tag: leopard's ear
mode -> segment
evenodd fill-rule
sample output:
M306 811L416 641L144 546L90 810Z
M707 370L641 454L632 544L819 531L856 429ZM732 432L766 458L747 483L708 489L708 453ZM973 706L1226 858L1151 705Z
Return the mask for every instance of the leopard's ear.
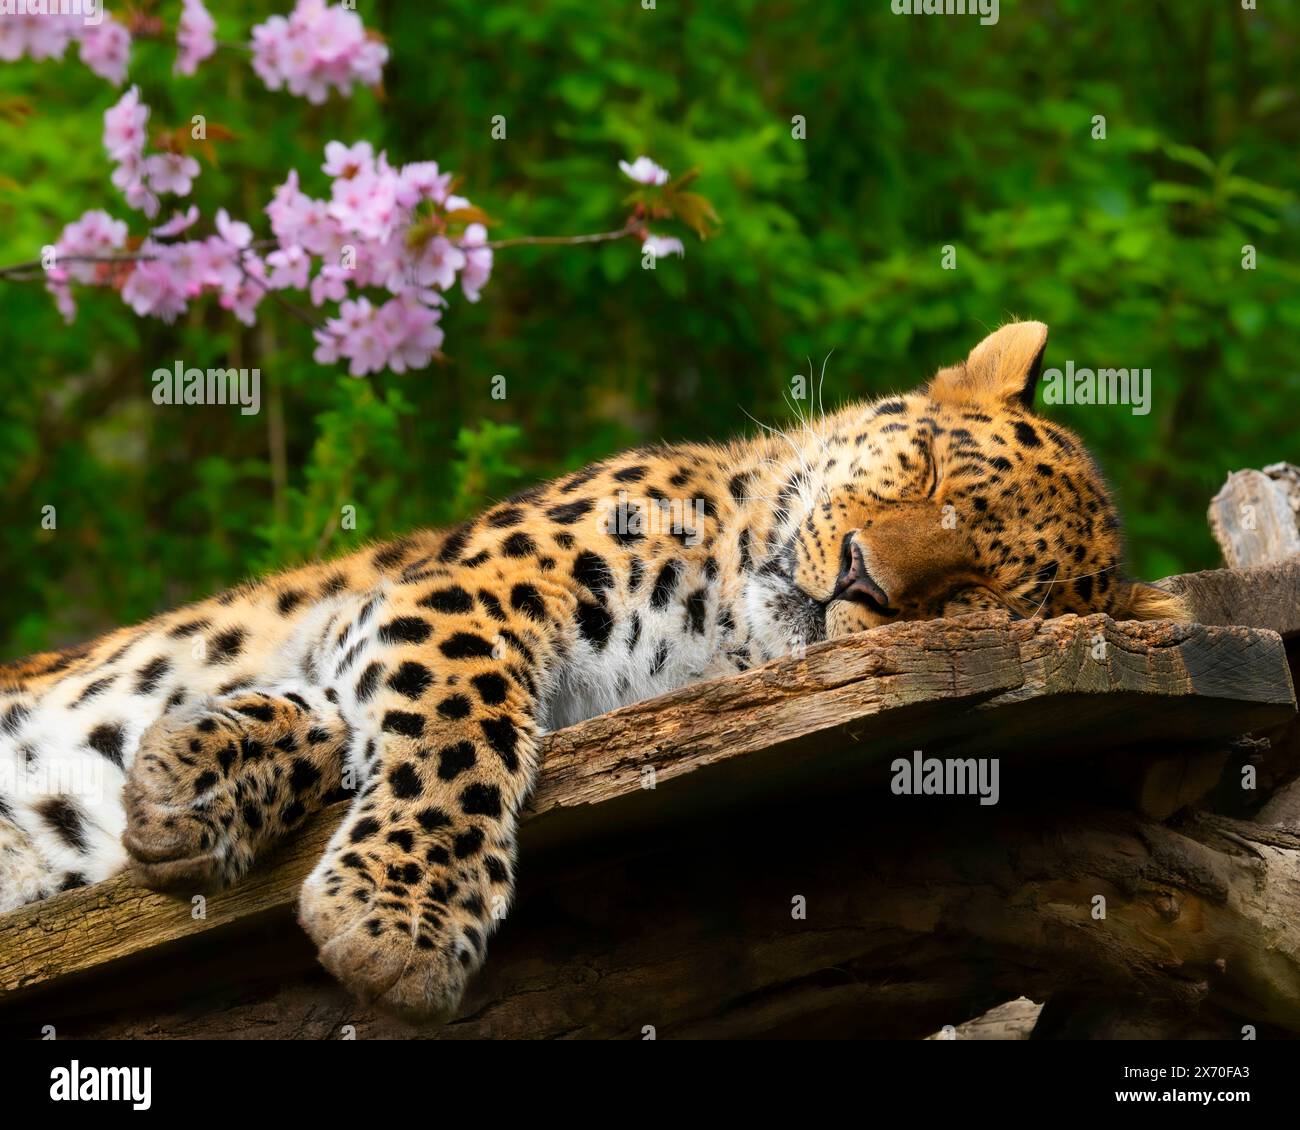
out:
M982 402L1031 409L1048 337L1048 326L1038 321L1011 322L989 335L972 350L964 365L944 369L931 381L930 394L936 399L947 399L970 403Z
M1150 584L1139 582L1120 582L1110 615L1117 620L1143 620L1166 619L1183 622L1191 622L1193 618L1191 607L1183 597Z

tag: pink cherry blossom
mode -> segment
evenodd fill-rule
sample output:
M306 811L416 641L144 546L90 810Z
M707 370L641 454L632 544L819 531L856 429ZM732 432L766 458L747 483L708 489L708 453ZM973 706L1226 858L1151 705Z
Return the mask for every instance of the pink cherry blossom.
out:
M256 256L252 252L238 248L218 235L211 235L196 245L201 249L204 267L202 274L203 287L215 289L223 294L231 294L245 282L245 271L253 273L260 278L264 275Z
M175 212L170 220L152 230L151 234L157 238L171 237L182 233L194 225L199 217L199 211L196 205L191 205L186 213Z
M248 326L255 325L257 308L267 292L265 265L257 256L245 253L240 258L241 281L233 287L222 292L219 300L222 307L231 311L239 321Z
M170 324L186 308L187 298L184 290L166 257L168 249L165 245L158 245L146 240L140 249L141 255L158 255L158 258L137 263L122 287L122 299L140 316L152 316Z
M214 219L219 236L234 247L240 249L247 248L252 240L252 229L246 222L231 220L225 208L219 208Z
M335 179L329 213L345 229L368 238L383 240L389 236L397 216L397 176L384 163L372 172L361 172L352 177Z
M192 189L193 179L199 175L200 167L196 159L187 155L169 152L150 155L145 158L145 172L148 179L150 189L156 193L169 193L180 196L187 196Z
M427 242L412 262L412 280L416 285L447 290L454 284L456 273L467 264L466 254L442 236L437 236Z
M642 155L637 157L631 164L621 159L618 163L620 170L631 179L639 183L650 185L661 185L667 182L669 178L669 172L657 164L647 156Z
M122 247L126 240L128 229L126 222L115 219L102 210L89 210L79 219L65 226L56 245L57 255L95 255L107 253ZM74 277L89 278L94 272L94 266L78 265L70 269Z
M126 198L126 203L152 220L159 212L158 192L174 191L183 196L188 194L194 177L199 174L199 163L190 157L180 157L171 153L144 157L149 108L140 99L139 87L134 86L104 112L104 148L117 164L110 179Z
M128 205L135 210L143 212L150 220L157 215L159 208L159 201L147 185L145 179L144 158L136 156L130 158L115 168L110 178L112 183L124 193Z
M444 293L460 278L465 296L473 302L491 275L492 257L483 223L470 224L457 240L444 233L451 213L471 206L467 199L445 193L453 178L432 162L417 162L396 169L367 143L330 142L322 170L333 177L328 205L303 193L296 171L277 189L266 210L280 248L266 256L271 288L307 288L313 306L339 302L338 314L317 331L315 357L321 364L344 360L353 376L388 368L396 372L425 366L440 349L444 334L439 324ZM378 306L362 291L380 287L394 296ZM419 240L409 240L411 224L436 225ZM317 256L321 263L309 280L307 273Z
M354 84L373 85L379 83L389 54L386 46L368 34L359 15L342 4L327 5L325 0L299 0L289 17L273 16L252 30L253 68L271 90L287 89L316 103L324 102L332 90L349 95ZM125 26L109 17L98 24L87 24L80 14L59 14L57 0L44 0L49 13L0 13L0 61L61 59L70 43L78 40L80 59L95 73L118 85L125 80L132 38ZM216 51L215 23L202 0L182 0L176 35L178 51L174 66L175 74L190 75Z
M380 371L385 367L393 345L377 318L372 318L369 322L355 330L343 344L343 355L349 359L349 375L356 377Z
M284 80L284 57L288 43L289 24L283 16L273 15L265 22L252 28L253 68L269 89L278 90L282 88Z
M144 157L137 155L131 155L115 166L110 176L111 183L121 191L126 192L129 186L137 182L143 182L144 176Z
M354 84L374 85L380 82L389 51L384 44L368 34L359 15L342 4L328 4L323 0L298 0L289 17L273 16L252 30L253 69L271 90L286 89L315 103L323 102L333 90L348 95ZM60 14L56 0L44 0L49 13L0 13L0 61L62 59L70 42L78 41L80 58L94 73L118 85L125 81L132 38L125 25L109 17L98 24L88 24L80 14ZM202 0L181 0L176 35L178 51L174 66L175 74L190 75L216 51L215 22Z
M325 201L312 200L306 210L300 232L300 243L313 254L339 261L344 248L352 244L348 234L329 213L329 206Z
M429 200L440 205L446 205L448 189L452 180L452 173L440 173L438 163L431 161L408 164L402 168L397 193L398 202L404 207L411 207L423 200Z
M380 309L378 319L386 339L390 344L390 351L384 367L403 374L408 368L418 370L426 367L440 348L445 336L444 332L438 324L441 314L440 310L430 308L408 294L393 298Z
M325 148L326 160L321 169L330 176L349 179L363 173L373 173L375 166L375 157L372 145L367 141L360 141L349 147L338 141L330 141Z
M680 257L684 257L684 247L680 239L673 237L665 237L652 234L648 234L642 244L643 251L648 251L655 259L675 254Z
M175 74L194 75L199 64L216 52L215 31L215 22L201 0L183 0L183 9L179 20L177 32L178 54L174 66Z
M101 24L85 26L80 35L79 58L94 73L118 86L125 81L129 62L132 39L126 27L109 16Z
M82 25L79 16L56 14L19 13L11 11L0 17L0 61L14 62L26 55L37 61L48 59L61 59L69 42L76 36Z
M348 271L342 267L325 265L310 283L310 298L313 306L321 306L326 301L340 302L346 297L347 289Z
M142 155L146 139L146 126L149 116L149 107L140 101L139 87L132 85L117 102L104 113L103 144L110 157L117 162Z
M341 338L331 330L327 328L313 330L313 336L317 343L316 347L313 352L313 358L318 364L327 365L338 363L340 357Z
M132 41L130 33L124 25L108 16L96 24L87 23L79 13L60 13L57 0L46 0L47 12L18 12L11 10L0 13L0 61L13 62L26 56L36 61L62 59L70 42L78 42L80 60L94 73L117 85L125 81Z
M286 181L275 190L271 200L265 207L265 211L270 219L272 231L281 243L301 242L301 233L307 222L308 214L315 202L300 191L297 170L290 170Z
M290 288L302 290L308 289L312 259L299 245L270 252L266 257L266 265L272 269L267 284L273 289L281 289Z
M168 272L171 287L188 301L199 296L205 287L214 285L213 268L213 256L205 241L187 241L166 245L150 243L154 248L158 265Z
M486 228L481 223L472 223L466 228L461 246L465 253L466 261L460 280L463 294L469 302L478 302L482 288L487 282L490 276L493 264L493 249L481 245L486 242L487 234Z
M324 332L334 337L333 343L322 339L321 333L317 335L320 346L316 352L317 361L332 354L332 361L341 357L349 359L349 375L358 376L382 369L389 352L389 340L376 315L376 311L368 299L363 297L356 300L347 300L340 305L339 317L327 320Z

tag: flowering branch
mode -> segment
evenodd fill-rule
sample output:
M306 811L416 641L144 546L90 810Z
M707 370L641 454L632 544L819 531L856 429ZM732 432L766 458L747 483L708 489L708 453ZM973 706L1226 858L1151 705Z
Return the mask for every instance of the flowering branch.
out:
M493 250L521 246L559 246L588 244L613 241L634 236L644 235L644 229L638 224L630 223L615 231L565 236L521 236L487 241L480 246ZM131 263L155 261L158 255L128 252L119 254L93 255L66 255L58 257L58 263ZM46 268L41 259L0 267L0 280L15 281L37 281L45 278ZM277 246L276 240L258 240L249 245L253 250ZM459 243L462 250L467 246Z
M544 245L548 246L588 244L613 241L635 235L644 235L644 229L638 224L630 220L623 228L613 231L581 235L565 236L529 236L515 237L486 242L483 246L493 250L519 246L529 246Z
M191 75L221 47L251 54L253 69L270 90L284 89L317 105L325 102L333 90L349 96L354 84L377 86L390 51L377 35L366 29L359 15L346 4L328 4L326 0L298 0L289 17L274 16L253 28L248 44L216 39L216 23L201 0L182 0L175 33L177 55L174 66L175 74ZM91 24L78 14L57 11L5 17L4 58L11 61L27 56L34 60L61 59L71 43L77 43L81 62L99 76L119 86L126 80L133 43L141 40L164 41L168 38L166 22L152 14L132 8L121 21L100 10L101 20Z
M41 260L32 260L27 262L0 268L0 279L11 281L31 281L44 280L47 275L47 265ZM58 261L63 264L76 263L132 263L152 261L158 256L133 253L96 255L88 254L63 256Z
M72 284L115 289L137 315L172 322L203 294L212 294L245 325L255 325L258 306L267 297L313 331L315 360L324 365L346 360L351 375L422 368L440 355L445 334L439 323L454 285L468 302L477 302L492 273L495 251L512 247L583 245L635 238L648 267L664 255L685 254L680 239L651 233L649 223L680 219L704 238L717 219L708 200L682 189L699 175L694 169L672 182L667 171L645 156L618 165L637 187L627 199L630 214L620 229L579 235L488 238L489 217L456 191L460 183L431 160L396 166L367 142L328 142L322 170L331 180L327 199L302 192L295 168L264 208L274 238L253 240L253 227L219 209L207 236L188 235L201 218L194 204L158 224L164 200L188 198L203 169L195 153L215 162L213 143L238 140L227 127L195 119L197 125L149 131L150 108L133 85L104 114L103 146L113 164L111 183L150 224L145 234L128 236L128 224L100 209L89 210L42 250L42 258L0 268L0 281L43 281L67 323L76 317ZM388 51L351 9L323 0L299 0L289 17L274 16L252 30L252 66L272 91L283 87L318 104L335 91L347 95L355 83L378 83ZM8 30L7 57L60 58L69 42L79 41L82 61L113 82L124 82L132 38L163 39L167 27L159 17L134 11L125 26L109 18L92 29L65 18L19 23ZM201 0L180 0L175 73L189 75L217 50L216 26ZM313 312L286 299L284 290L306 291L313 308L335 303L333 315Z

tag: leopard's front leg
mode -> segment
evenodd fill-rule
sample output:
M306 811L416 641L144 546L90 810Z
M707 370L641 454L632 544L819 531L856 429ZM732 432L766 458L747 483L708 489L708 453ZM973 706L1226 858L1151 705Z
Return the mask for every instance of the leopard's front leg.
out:
M359 997L401 1012L446 1018L456 1011L467 979L483 962L487 939L504 916L512 891L517 815L533 783L536 770L538 688L555 642L555 624L571 612L572 594L542 582L509 583L490 570L459 570L455 575L404 588L390 599L344 693L356 699L351 714L371 737L357 770L359 795L300 893L300 922L318 946L320 961Z

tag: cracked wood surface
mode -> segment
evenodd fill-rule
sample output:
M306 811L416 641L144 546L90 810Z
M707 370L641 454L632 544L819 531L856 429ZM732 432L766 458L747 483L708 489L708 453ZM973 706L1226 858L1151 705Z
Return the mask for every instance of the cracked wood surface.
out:
M899 624L809 648L805 657L786 657L748 673L697 685L578 724L544 738L539 786L525 816L522 837L523 868L545 868L545 854L610 835L659 830L702 813L722 815L790 796L862 783L865 770L916 749L1048 758L1076 747L1104 753L1152 738L1205 743L1283 721L1294 713L1295 701L1280 638L1272 631L1192 625L1116 623L1103 616L1011 623L1001 614L980 614L952 621ZM179 943L221 939L225 932L274 918L284 930L297 890L343 810L336 805L233 889L207 895L204 916L196 918L190 901L141 890L123 876L0 916L0 1005L56 979L85 974L166 946L167 961L185 962Z
M1160 587L1184 597L1189 603L1197 623L1213 625L1235 625L1272 629L1286 639L1300 636L1300 556L1280 563L1233 569L1218 569L1169 577L1157 583Z

